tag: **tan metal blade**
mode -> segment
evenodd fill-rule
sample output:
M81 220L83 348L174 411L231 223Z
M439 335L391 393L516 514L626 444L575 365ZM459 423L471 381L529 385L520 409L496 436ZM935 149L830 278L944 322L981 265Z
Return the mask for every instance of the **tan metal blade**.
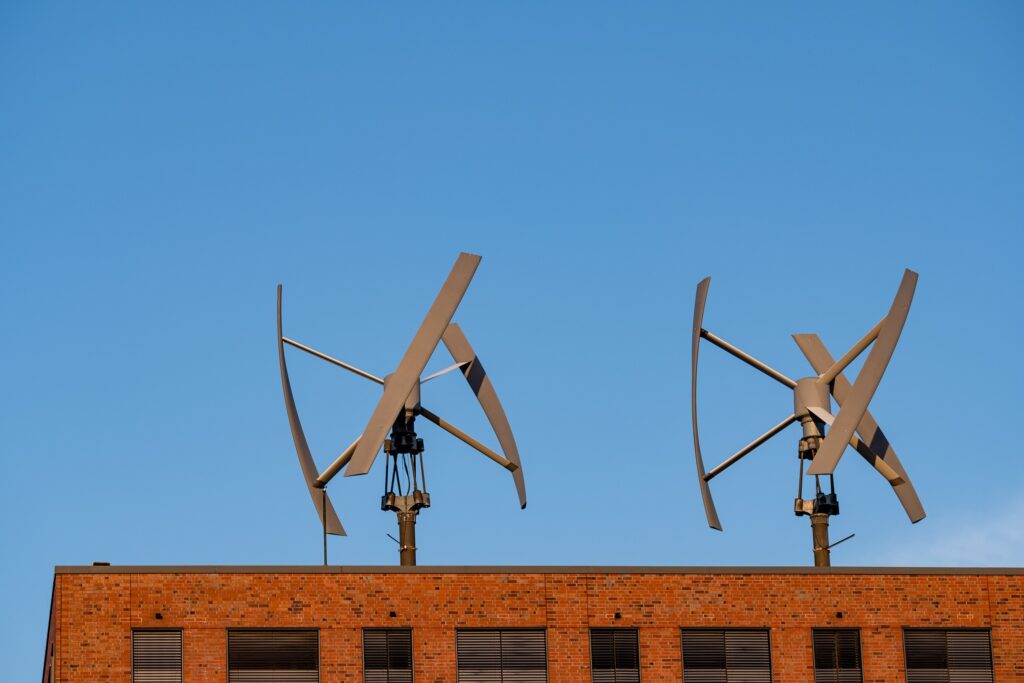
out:
M903 483L894 485L893 489L910 520L915 523L923 519L926 515L921 502L902 463L870 412L866 410L856 429L862 443L867 446L873 458L877 458L888 464L899 476ZM835 363L831 354L816 334L798 334L792 336L816 373L823 373ZM840 373L832 381L832 394L841 409L852 387L844 374ZM874 467L878 469L877 463L862 452L860 453Z
M898 291L880 332L842 408L837 414L835 422L814 457L808 470L808 474L829 474L833 472L864 414L875 392L893 353L900 336L910 308L918 276L908 269L904 274Z
M906 482L897 471L887 463L881 457L874 453L866 443L856 436L851 438L850 445L882 476L888 481L891 486L896 487Z
M718 530L722 529L707 481L705 479L705 472L699 440L697 413L697 375L699 346L701 335L702 319L711 278L707 277L697 285L693 321L692 339L691 388L691 404L692 426L698 480L709 526Z
M286 363L282 330L282 286L278 284L277 295L277 331L281 380L287 414L296 451L306 484L322 525L326 527L327 533L342 536L347 535L330 500L321 489L314 487L318 473L300 422L291 387Z
M894 487L905 482L900 475L880 457L871 450L856 434L850 438L850 445ZM830 413L822 408L814 406L808 406L808 411L826 424L830 426L834 423L835 417Z
M356 451L345 472L345 477L365 474L369 471L389 431L411 392L419 382L419 378L461 301L482 258L476 255L461 253L394 373L388 379L384 393L377 405L365 429Z
M458 324L452 323L447 327L442 339L456 364L464 364L461 368L463 374L478 400L499 442L506 458L518 467L512 473L521 507L526 508L526 491L523 470L516 442L505 412L486 371Z

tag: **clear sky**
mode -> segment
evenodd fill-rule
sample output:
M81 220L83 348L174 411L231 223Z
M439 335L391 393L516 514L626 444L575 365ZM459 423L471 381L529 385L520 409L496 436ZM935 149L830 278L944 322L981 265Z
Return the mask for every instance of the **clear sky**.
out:
M725 533L708 530L698 494L689 422L689 330L695 284L713 275L705 326L794 377L811 374L789 334L814 331L838 354L885 315L905 266L921 273L906 329L871 407L910 472L930 516L912 527L886 484L850 452L836 472L843 513L832 521L833 538L856 532L833 556L835 564L1024 565L1024 502L1019 427L1024 159L1024 10L1019 3L521 3L376 5L344 3L54 3L8 1L0 4L0 303L3 321L0 408L0 643L0 679L31 680L40 670L54 564L315 564L321 561L319 526L296 464L281 396L274 333L275 285L284 283L287 334L380 375L393 370L459 250L485 256L457 318L482 356L508 412L522 452L530 503L520 512L509 474L428 424L423 425L433 505L418 523L421 564L809 565L810 525L794 516L797 429L792 428L712 483ZM790 413L788 392L708 345L701 369L702 438L709 467ZM293 384L314 452L322 467L359 433L379 393L373 385L293 351ZM329 542L332 564L395 564L394 515L377 510L382 474L377 468L368 477L337 480L330 490L350 536ZM463 381L454 375L432 382L423 401L489 444L497 445ZM427 368L448 364L442 350Z

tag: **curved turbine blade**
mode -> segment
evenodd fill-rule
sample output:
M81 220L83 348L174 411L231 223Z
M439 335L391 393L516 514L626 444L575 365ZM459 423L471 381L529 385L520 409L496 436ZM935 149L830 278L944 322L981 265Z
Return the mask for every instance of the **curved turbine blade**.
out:
M692 425L698 480L709 526L717 530L722 530L708 484L705 479L705 472L699 439L697 416L697 376L699 345L701 336L702 319L711 278L707 277L697 285L693 320L692 343L691 386L691 403Z
M898 473L903 483L893 486L894 491L910 520L915 524L926 516L923 506L914 488L906 471L893 448L869 411L865 412L856 429L862 441L870 450L874 456L883 461ZM793 336L797 344L816 372L823 373L834 364L834 360L822 341L815 334L799 334ZM832 394L841 408L850 392L851 385L843 374L839 373L834 379L832 385ZM871 461L872 466L878 469L876 462Z
M808 474L832 474L845 449L864 415L890 360L900 336L909 311L918 277L916 273L906 269L898 291L880 332L844 404L836 417L835 422L814 457L808 470Z
M321 489L314 488L313 482L319 477L302 428L293 396L286 364L282 328L282 286L278 284L277 297L277 329L280 371L285 404L296 451L306 484L322 524L326 526L327 533L344 536L346 533L330 500ZM326 524L325 519L324 502L326 502Z
M452 323L447 327L442 339L456 364L461 365L462 373L476 396L497 437L506 458L518 467L512 473L521 507L526 508L526 493L524 476L517 446L509 422L488 375L484 369L481 362L457 323Z
M378 403L365 429L356 451L345 472L345 477L365 474L369 471L388 433L406 402L461 301L482 258L476 255L461 253L394 373L389 377L382 397Z

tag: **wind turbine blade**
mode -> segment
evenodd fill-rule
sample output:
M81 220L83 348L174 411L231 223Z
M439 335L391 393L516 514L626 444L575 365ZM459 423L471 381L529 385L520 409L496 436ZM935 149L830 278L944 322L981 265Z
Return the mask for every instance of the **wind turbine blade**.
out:
M872 451L866 443L856 436L851 438L850 445L877 471L895 488L905 482L898 472L887 463L882 458Z
M517 466L512 472L521 508L526 508L526 490L523 470L516 442L505 412L487 373L468 340L457 323L451 323L445 331L442 340L456 364L461 366L462 372L478 400L497 438L506 458Z
M853 448L894 487L904 483L903 478L879 456L873 452L867 444L856 435L851 437L849 445ZM808 406L809 412L829 426L833 425L835 418L832 414L820 407Z
M388 379L384 392L363 432L363 436L345 472L345 477L365 474L369 471L389 431L413 389L461 301L481 260L481 256L461 253L394 373Z
M908 269L904 274L898 291L880 332L856 380L832 427L814 457L808 470L808 474L832 474L844 451L866 411L890 360L900 336L910 308L918 276Z
M699 346L701 336L702 320L711 278L707 277L697 285L693 321L691 357L691 404L692 428L698 480L708 523L711 528L718 530L722 529L707 481L705 479L705 472L699 440L697 413L697 377Z
M870 412L866 410L856 429L862 441L869 449L873 455L888 464L904 482L893 486L894 491L910 520L915 523L923 519L926 515L920 500L902 463ZM835 363L832 356L818 336L814 334L799 334L793 336L797 344L816 372L823 373ZM842 407L852 387L844 374L840 373L835 376L832 385L832 394L838 404ZM875 462L870 463L878 470Z
M330 500L322 490L313 486L318 476L315 464L308 446L301 424L293 396L286 364L282 327L282 286L278 284L277 295L277 330L280 371L285 404L295 448L307 487L321 522L329 534L344 536L346 533Z

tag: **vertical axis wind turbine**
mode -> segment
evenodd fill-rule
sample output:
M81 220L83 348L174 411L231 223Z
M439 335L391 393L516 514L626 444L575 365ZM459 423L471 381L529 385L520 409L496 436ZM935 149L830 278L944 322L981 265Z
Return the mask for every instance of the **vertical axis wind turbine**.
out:
M326 565L326 534L346 535L327 494L326 485L346 466L345 476L366 475L382 448L386 456L384 493L381 499L381 510L395 512L398 518L400 561L402 565L416 565L415 524L419 511L430 506L430 496L426 489L424 442L415 432L415 419L421 416L478 451L511 472L522 509L526 506L525 482L517 446L506 415L482 363L458 324L451 322L481 260L480 256L461 253L395 371L381 378L284 336L281 311L282 287L278 285L278 351L285 405L297 454L306 484L323 526ZM318 473L300 422L289 379L284 351L285 343L382 386L383 393L362 433L322 473ZM503 454L495 451L425 407L421 402L421 385L455 370L460 371L477 398L500 444ZM454 364L427 377L420 378L428 361L441 341L452 356Z
M830 566L830 549L847 538L830 545L828 538L828 517L840 514L834 483L834 471L847 446L854 448L893 488L911 522L916 523L925 517L925 512L905 470L892 447L868 410L868 406L888 365L907 318L918 278L917 273L907 269L888 314L837 361L816 334L796 334L792 336L816 374L795 381L703 328L703 316L711 278L706 278L697 285L692 332L691 397L693 434L698 479L709 527L722 530L708 482L792 424L799 422L803 430L798 443L799 473L794 514L810 516L815 566ZM702 338L732 355L792 390L794 409L790 415L707 473L704 468L697 422L697 372L699 345ZM870 346L871 350L854 383L850 383L843 373L848 366ZM804 464L810 460L807 475L815 476L815 497L803 499ZM821 490L820 476L829 477L829 494ZM837 415L831 412L831 398L840 406Z

